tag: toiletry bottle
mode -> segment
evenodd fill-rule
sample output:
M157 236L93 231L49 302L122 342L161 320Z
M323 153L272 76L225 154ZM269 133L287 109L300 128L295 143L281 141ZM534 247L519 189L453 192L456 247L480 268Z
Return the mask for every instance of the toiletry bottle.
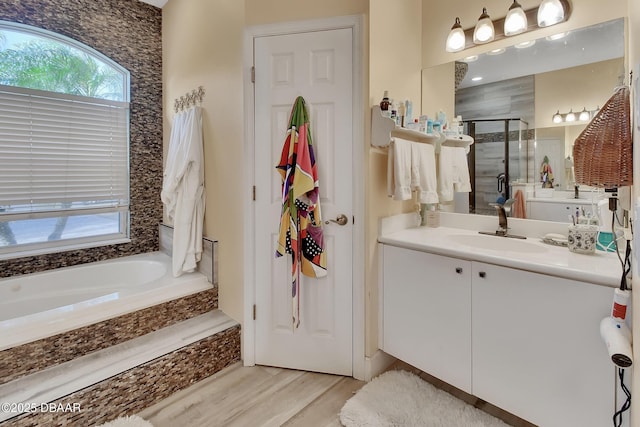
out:
M382 115L386 117L390 117L390 112L391 114L390 107L390 103L388 95L388 91L385 90L384 93L383 98L380 103L380 108L382 112Z
M405 127L405 123L406 111L405 103L401 102L400 102L398 106L398 119L397 121L400 127Z
M410 123L414 122L412 115L412 103L410 100L406 100L405 103L405 123Z
M390 111L390 118L395 121L397 125L398 124L398 120L397 109L395 102L391 98L390 103L389 109Z
M433 128L433 121L431 118L427 118L427 122L426 133L428 134L432 134L434 129Z
M427 132L427 116L425 115L421 115L419 118L418 122L419 124L419 131L425 133Z
M458 135L459 135L459 129L457 117L455 117L452 121L451 125L451 129L449 129L451 132L451 134Z
M464 134L464 124L462 120L462 116L459 115L456 117L458 125L457 133L460 135Z

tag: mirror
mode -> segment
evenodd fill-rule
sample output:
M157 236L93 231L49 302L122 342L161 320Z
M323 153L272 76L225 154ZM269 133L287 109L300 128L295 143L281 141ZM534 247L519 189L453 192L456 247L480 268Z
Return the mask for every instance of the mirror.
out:
M624 18L572 31L557 37L550 37L536 40L528 46L515 46L464 60L452 66L456 70L455 115L461 115L465 123L465 132L477 139L469 158L473 191L466 202L467 194L458 193L454 211L494 215L496 210L488 205L512 197L519 189L526 193L528 218L567 222L567 215L559 216L538 214L552 208L550 202L558 202L560 198L571 204L581 203L575 197L571 157L573 142L589 122L577 120L580 112L587 109L591 117L609 98L625 76L625 63ZM564 120L569 112L576 113L576 121L555 123L552 118L558 111ZM587 204L593 196L593 189L579 188L577 194ZM528 209L529 202L546 202L542 209Z

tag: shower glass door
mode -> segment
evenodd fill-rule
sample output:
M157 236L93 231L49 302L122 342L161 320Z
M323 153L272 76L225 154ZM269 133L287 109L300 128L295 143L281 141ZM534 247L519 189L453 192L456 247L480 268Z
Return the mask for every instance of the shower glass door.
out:
M520 119L488 119L486 120L473 120L465 122L465 132L474 138L469 155L469 165L472 190L469 196L469 212L486 215L496 215L496 210L491 204L497 203L502 204L511 197L510 183L515 181L526 182L528 174L527 166L528 138L528 124Z

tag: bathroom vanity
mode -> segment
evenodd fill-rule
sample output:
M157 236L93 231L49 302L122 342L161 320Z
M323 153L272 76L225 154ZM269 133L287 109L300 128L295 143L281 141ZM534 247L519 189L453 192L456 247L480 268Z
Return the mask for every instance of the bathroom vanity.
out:
M536 236L522 240L479 235L478 230L447 227L432 228L417 227L382 233L379 238L380 270L380 349L458 388L538 425L547 426L575 425L586 426L608 425L615 410L615 371L599 334L599 322L609 314L614 288L618 283L621 267L616 255L597 252L593 255L574 254L564 248L543 244Z

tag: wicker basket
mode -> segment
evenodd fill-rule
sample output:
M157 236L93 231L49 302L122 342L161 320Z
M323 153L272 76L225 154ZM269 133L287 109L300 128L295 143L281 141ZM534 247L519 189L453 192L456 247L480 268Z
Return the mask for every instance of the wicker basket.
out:
M630 96L628 87L618 87L613 95L606 103L576 140L573 148L574 162L574 170L576 183L598 187L613 188L632 185L633 165L632 159L633 145L633 140L630 122Z

